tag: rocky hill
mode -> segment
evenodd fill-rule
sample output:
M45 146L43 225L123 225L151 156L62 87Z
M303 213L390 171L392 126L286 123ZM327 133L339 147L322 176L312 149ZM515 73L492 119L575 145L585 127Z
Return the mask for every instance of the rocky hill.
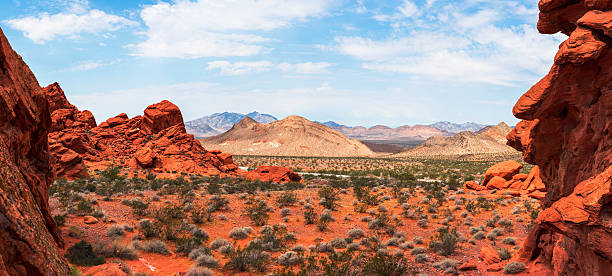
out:
M54 178L53 171L53 163L48 150L48 133L51 122L48 102L34 75L22 59L11 47L2 30L0 29L0 161L0 236L0 275L72 275L59 247L64 245L57 226L51 215L48 200L48 190Z
M185 124L187 132L199 138L209 137L223 133L227 131L235 124L247 116L260 123L266 124L278 120L274 116L257 112L252 112L248 114L235 113L231 112L224 112L222 113L216 113L194 120L186 122Z
M496 126L490 127L478 133L464 131L450 137L432 136L424 142L416 147L394 155L392 157L422 157L445 156L478 155L498 155L513 154L517 151L505 144L505 138L500 139L499 134L504 136L512 130L503 122Z
M58 164L56 172L59 177L65 177L70 179L89 176L88 168L104 168L112 163L121 164L138 169L148 169L158 173L191 173L208 175L227 174L236 174L237 168L230 154L205 150L195 138L186 132L181 112L177 106L168 101L163 101L145 108L144 115L130 118L124 113L108 119L97 126L93 117L89 111L80 111L68 102L59 84L55 83L44 89L51 107L52 122L49 137L50 148Z
M538 29L543 34L565 33L568 37L560 46L551 69L547 75L520 97L513 109L514 116L522 120L508 136L509 144L522 151L525 162L537 165L547 192L542 202L543 208L521 249L513 259L527 263L528 269L527 274L548 275L610 275L612 268L612 136L612 47L612 0L587 0L579 1L541 0Z
M292 156L373 156L374 154L368 147L358 141L350 139L333 129L298 116L290 116L285 119L267 124L261 124L247 116L235 125L226 133L201 140L204 147L218 149L234 154L245 155L269 155Z
M493 126L488 126L483 128L476 132L476 134L484 134L490 137L491 137L497 141L502 144L506 144L507 142L506 136L513 129L504 122L502 122L497 125Z

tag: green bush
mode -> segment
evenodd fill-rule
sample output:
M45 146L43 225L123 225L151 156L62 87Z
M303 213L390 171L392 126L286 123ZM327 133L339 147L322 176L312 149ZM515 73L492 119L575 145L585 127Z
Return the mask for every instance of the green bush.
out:
M81 241L68 248L67 252L65 256L69 261L71 263L81 266L92 266L99 265L105 263L105 260L94 252L92 246L84 240Z
M261 200L256 202L256 203L249 206L244 210L244 214L251 219L252 222L257 226L261 226L265 225L269 217L267 204L263 200L262 202Z

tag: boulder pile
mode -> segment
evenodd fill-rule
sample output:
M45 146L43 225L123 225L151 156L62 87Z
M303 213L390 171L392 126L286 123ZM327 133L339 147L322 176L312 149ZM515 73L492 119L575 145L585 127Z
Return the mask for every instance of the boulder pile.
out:
M538 199L544 198L546 194L546 187L539 176L540 172L539 167L535 166L528 174L519 173L523 166L523 165L513 160L502 162L490 167L486 172L482 184L480 184L474 181L468 181L464 183L464 188L470 190L482 191L485 190L498 190L504 192L509 192L513 195L517 196L524 195Z

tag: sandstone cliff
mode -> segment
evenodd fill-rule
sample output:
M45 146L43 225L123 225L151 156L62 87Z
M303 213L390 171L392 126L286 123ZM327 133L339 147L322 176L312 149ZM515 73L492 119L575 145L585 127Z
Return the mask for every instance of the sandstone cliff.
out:
M561 32L570 37L561 44L550 72L519 99L513 110L515 116L523 120L508 136L508 144L522 151L526 162L539 165L541 178L546 187L547 193L543 203L544 210L539 215L536 226L532 229L517 258L529 262L530 272L552 272L557 275L610 275L612 268L612 53L612 0L587 0L579 1L557 0L542 0L539 4L540 11L538 28L541 33L549 34Z
M47 142L48 132L51 122L47 100L34 75L18 54L14 52L0 28L0 165L0 248L0 275L70 275L70 270L60 253L58 246L62 244L57 227L49 212L48 197L49 186L53 180L53 174Z

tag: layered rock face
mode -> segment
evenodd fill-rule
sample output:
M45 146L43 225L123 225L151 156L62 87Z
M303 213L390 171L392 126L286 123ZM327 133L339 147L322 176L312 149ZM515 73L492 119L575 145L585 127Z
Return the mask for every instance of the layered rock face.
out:
M143 116L137 116L130 119L124 112L97 125L90 111L80 111L67 100L60 86L55 82L44 89L50 105L52 122L49 137L50 149L57 161L56 172L57 176L72 179L89 176L87 167L106 167L112 163L119 164L138 169L148 169L160 173L189 173L209 175L235 174L238 168L233 162L232 156L218 151L206 151L192 135L186 133L181 112L177 106L168 101L163 101L146 108Z
M79 111L74 105L70 104L58 83L53 83L43 89L49 102L51 117L52 122L49 135L49 147L50 151L55 158L56 165L55 170L57 178L64 177L70 179L85 177L90 177L84 162L84 158L94 159L97 154L90 145L92 144L89 129L96 127L96 123L95 119L90 111Z
M560 275L608 275L612 270L612 74L612 0L587 0L579 1L557 0L541 0L540 5L540 18L537 28L543 33L562 32L570 36L560 47L550 72L519 99L513 110L515 116L523 120L508 136L508 144L522 151L527 162L537 164L540 169L540 176L545 184L548 192L542 203L544 208L517 258L529 261L531 271L550 272Z
M18 54L14 52L0 28L0 165L0 246L0 275L70 275L70 270L60 253L57 245L62 243L57 227L49 212L48 197L49 186L53 180L53 173L48 147L48 129L51 125L51 118L49 114L49 104L34 75Z

